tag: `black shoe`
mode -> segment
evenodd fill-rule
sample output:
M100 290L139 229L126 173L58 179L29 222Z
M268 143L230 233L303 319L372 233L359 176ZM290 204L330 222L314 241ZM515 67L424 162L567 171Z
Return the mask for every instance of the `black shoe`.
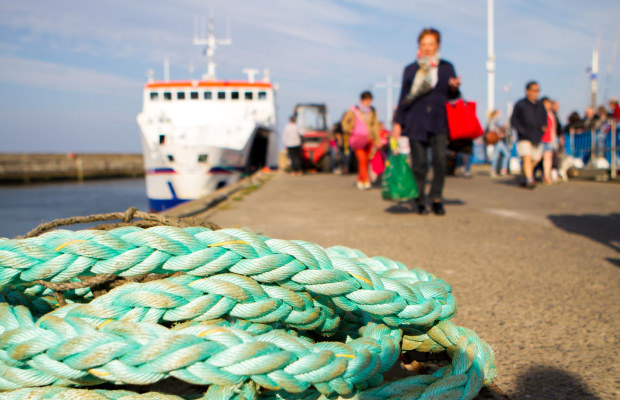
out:
M443 215L445 214L445 210L442 203L440 202L433 202L432 205L432 209L435 215Z
M521 187L527 189L532 190L536 188L536 182L534 181L530 182L524 181L523 180L520 184Z
M428 211L425 205L423 204L419 204L415 207L417 207L417 213L420 215L427 215L428 213Z

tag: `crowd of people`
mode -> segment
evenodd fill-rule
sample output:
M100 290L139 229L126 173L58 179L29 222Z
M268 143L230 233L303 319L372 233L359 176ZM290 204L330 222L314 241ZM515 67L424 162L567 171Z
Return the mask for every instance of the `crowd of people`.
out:
M591 107L587 107L582 118L577 111L574 111L569 115L567 123L563 131L568 134L571 130L574 134L579 134L585 132L598 130L610 124L612 119L616 121L620 121L620 106L617 98L611 98L608 105L609 109L604 106L599 106L596 110Z
M388 140L391 136L395 143L400 143L401 151L409 153L412 173L418 187L418 195L411 203L414 210L421 215L429 214L428 205L435 215L444 215L443 191L449 158L453 168L462 176L471 178L472 140L450 140L445 106L447 102L460 97L459 87L461 83L453 65L439 56L441 36L436 29L425 29L419 34L417 59L405 68L398 103L394 113L392 133L385 129L372 105L373 97L370 91L362 91L358 103L346 111L340 121L330 131L329 142L332 173L350 173L352 167L357 169L356 187L360 190L369 190L381 171L389 151ZM582 118L574 111L563 127L558 116L559 103L547 97L540 98L541 88L537 81L531 81L526 84L524 97L516 103L509 121L502 124L500 110L493 110L488 113L483 139L485 146L485 159L491 166L490 176L494 178L509 174L512 148L516 146L522 177L521 186L532 190L537 184L537 170L541 172L540 182L549 185L566 178L566 171L560 167L565 148L564 133L570 132L576 135L591 131L604 139L610 128L611 119L620 120L620 107L616 98L609 101L609 107L587 108ZM285 130L284 141L291 159L293 173L301 175L301 142L293 118ZM433 173L427 202L426 183L430 165Z
M505 175L508 171L508 162L512 145L515 139L517 153L520 158L523 176L522 186L530 189L536 186L536 172L541 171L540 181L546 186L567 178L566 171L571 164L567 163L565 134L570 133L577 137L588 132L594 139L594 153L588 155L588 159L593 161L605 155L605 141L612 129L612 121L620 121L620 108L616 98L610 100L608 110L603 106L599 107L596 112L590 107L586 108L582 119L576 111L570 114L566 124L562 126L559 116L559 102L546 97L539 99L540 87L536 81L526 83L525 97L516 103L509 124L499 124L499 111L494 110L489 115L485 138L489 135L495 139L492 144L487 140L487 148L492 155L491 160L491 176ZM500 156L503 161L500 169L497 161Z

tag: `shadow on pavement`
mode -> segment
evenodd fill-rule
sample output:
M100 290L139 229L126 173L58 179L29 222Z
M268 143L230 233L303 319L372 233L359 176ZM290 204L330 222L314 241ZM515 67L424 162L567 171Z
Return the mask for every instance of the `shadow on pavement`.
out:
M606 258L607 261L613 264L618 267L620 267L620 259L612 258Z
M557 227L572 233L580 234L607 246L620 253L620 213L613 213L608 215L552 215L548 216L549 220ZM618 265L618 260L607 260Z
M462 205L466 205L464 204L466 203L459 199L444 199L443 204L452 206L453 205L457 205L461 206Z
M414 209L412 200L408 202L399 202L391 205L384 210L385 212L393 214L402 214L417 213L417 210ZM465 202L459 199L444 199L443 204L446 206L458 206L465 205ZM429 211L430 213L430 205L428 205Z
M494 184L500 184L508 186L512 186L514 187L521 188L520 185L523 179L519 176L514 177L510 176L511 177L504 177L492 180Z
M393 214L401 214L416 213L416 212L412 207L411 202L399 202L401 203L396 203L391 205L384 210L385 212Z
M555 367L545 366L535 366L530 368L524 373L518 377L516 392L509 394L512 399L561 399L584 400L598 400L601 398L590 390L582 378L567 371L562 370Z

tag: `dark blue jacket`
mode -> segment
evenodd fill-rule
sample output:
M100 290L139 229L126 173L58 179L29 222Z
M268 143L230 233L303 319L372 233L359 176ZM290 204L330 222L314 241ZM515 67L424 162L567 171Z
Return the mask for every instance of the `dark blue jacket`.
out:
M527 98L523 98L515 104L511 118L511 126L517 131L519 140L527 140L536 145L540 143L544 134L544 128L547 124L547 113L541 101L534 103L530 102Z
M449 101L460 96L460 91L451 89L448 83L450 78L457 77L453 65L448 61L441 59L438 66L438 80L436 86L429 92L419 97L409 104L404 103L405 96L410 92L414 78L419 66L417 62L408 65L404 71L398 107L394 121L402 126L402 134L422 142L428 142L428 134L448 134L448 129L445 104Z

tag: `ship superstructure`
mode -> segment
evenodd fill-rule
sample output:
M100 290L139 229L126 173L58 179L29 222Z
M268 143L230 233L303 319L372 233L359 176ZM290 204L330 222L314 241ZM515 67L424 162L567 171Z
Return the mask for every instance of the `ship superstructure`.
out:
M239 81L219 80L215 78L215 64L212 57L216 42L211 20L208 39L203 42L214 47L206 49L209 60L208 70L201 80L169 81L149 81L145 86L143 94L143 109L137 118L141 131L146 177L147 194L151 211L161 211L186 201L199 198L217 189L236 182L243 174L249 174L264 166L277 167L278 142L275 131L276 124L275 91L267 72L260 81L255 78L256 70L244 70L248 75L247 80Z

